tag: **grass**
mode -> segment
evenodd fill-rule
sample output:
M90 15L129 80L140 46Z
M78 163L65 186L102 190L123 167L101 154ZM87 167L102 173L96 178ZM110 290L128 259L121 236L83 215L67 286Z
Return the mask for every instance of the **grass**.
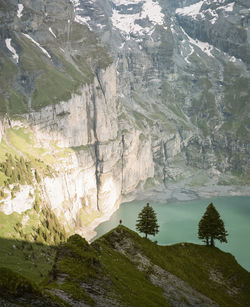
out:
M86 152L87 150L88 152L90 147L86 145L80 145L82 146L77 146L71 147L72 150L76 152L85 151Z
M0 267L4 266L29 278L34 282L39 283L44 279L52 268L55 255L55 243L58 243L57 233L64 232L63 228L58 224L58 220L54 217L52 212L44 209L37 213L35 209L26 210L22 215L15 212L9 215L6 215L2 212L0 212ZM44 232L47 236L47 240L43 236ZM55 235L57 235L56 240Z
M4 152L15 152L14 149L15 147L17 151L24 153L23 154L30 159L33 168L37 169L41 175L46 176L51 176L57 172L53 169L53 165L57 164L62 159L67 158L75 152L83 150L85 151L88 150L88 146L83 146L68 148L62 148L58 146L55 141L51 141L48 148L44 148L37 145L37 141L35 136L30 128L23 128L16 127L7 129L7 134L8 140L11 144L13 148L8 146L7 147L3 141L0 145L0 150L2 145ZM0 154L0 159L5 156Z
M79 285L80 284L71 281L69 282L65 282L62 284L58 284L57 283L56 288L62 290L67 293L75 300L79 301L83 301L85 302L91 306L95 306L95 303L91 296L86 293Z
M7 292L14 295L21 295L26 292L31 293L38 293L38 289L37 288L30 280L15 272L14 272L7 268L0 268L0 293L6 293Z
M7 131L7 136L9 141L13 147L17 149L17 151L21 151L24 155L30 159L32 163L40 172L49 175L47 168L47 164L53 165L58 159L52 155L49 150L41 147L36 146L36 140L34 135L32 131L28 128L9 128ZM52 172L52 169L49 170Z
M51 68L46 71L47 72L42 74L36 79L35 86L35 90L33 94L32 101L32 109L38 110L46 106L51 104L55 104L61 101L67 101L71 98L73 91L80 85L69 79L65 75L58 71Z
M119 226L89 245L83 238L78 235L71 236L66 243L60 245L56 251L54 247L41 244L37 244L8 239L0 239L1 246L0 255L0 265L17 273L9 273L10 279L14 276L14 288L11 280L5 281L8 288L21 289L22 285L27 288L32 285L31 291L38 284L48 290L59 289L65 292L76 304L82 302L91 306L95 306L95 299L106 299L121 306L169 306L168 300L172 297L166 297L161 287L153 285L150 279L150 275L153 271L153 266L157 265L187 282L190 286L214 301L220 306L248 306L250 299L250 274L239 265L231 254L223 252L219 249L187 243L176 244L171 246L160 246L145 238L141 238L138 234L123 226ZM138 252L150 261L150 266L145 270L138 270L135 263L131 260ZM130 254L128 258L116 247L125 244L128 240L132 244L126 252ZM58 299L54 291L53 300L63 306L68 304ZM4 277L0 276L0 291L3 284ZM181 302L187 302L187 298L183 295ZM12 216L14 224L17 216ZM25 277L30 277L29 283ZM19 277L20 272L24 277ZM38 275L43 272L44 276ZM100 296L100 291L104 296Z
M27 108L24 96L16 91L13 86L14 79L18 72L17 66L7 57L6 57L4 53L0 51L0 56L2 60L1 63L0 75L0 79L1 89L8 93L8 98L4 95L0 95L0 114L4 114L7 112L12 114L14 109L15 108L17 112L25 113L23 112L27 111Z
M113 290L116 295L116 299L126 306L146 306L150 307L157 306L168 306L167 300L163 295L163 290L159 287L153 285L148 278L147 274L136 269L129 259L124 256L120 253L111 248L101 241L99 239L98 243L99 242L102 248L102 252L100 260L104 267L105 275L108 276L111 282Z
M86 64L92 62L92 68L93 67L97 67L103 69L107 67L112 63L112 59L109 53L107 48L103 45L98 37L94 32L90 31L86 25L80 25L79 23L73 22L72 27L70 35L70 39L72 43L72 48L81 50L81 56L75 57L74 60L83 73L86 68ZM88 59L86 62L86 58Z
M46 277L52 268L54 260L55 254L55 248L51 246L24 241L11 239L5 239L0 236L0 242L1 246L0 253L0 267L4 267L16 272L29 279L37 285L41 283Z
M36 110L51 104L55 104L61 101L66 101L70 99L72 93L76 91L80 84L79 78L79 74L69 63L65 69L60 69L54 66L52 62L46 58L46 56L42 55L40 50L27 38L23 38L20 43L23 49L23 54L21 64L24 71L31 73L38 72L37 76L35 80L35 88L32 94L32 108ZM61 63L64 64L65 62Z
M62 274L67 277L61 285L53 283L49 284L49 288L55 287L63 290L75 299L81 299L93 306L94 302L79 284L84 282L90 285L92 281L100 283L104 291L106 291L106 296L119 302L119 306L168 306L163 295L162 289L151 284L145 273L138 271L130 261L125 256L99 241L95 244L90 245L77 234L69 238L67 244L61 246L58 252L56 265L53 274L55 277Z
M194 288L218 303L221 306L247 306L250 300L250 273L245 270L239 265L231 254L223 252L217 248L212 248L188 243L169 246L159 246L146 239L140 237L135 233L123 227L124 233L119 240L123 240L122 236L131 238L135 244L135 248L139 249L154 263L174 274L186 282ZM222 280L219 284L211 278L211 272L217 272L222 275ZM112 231L99 240L106 240L106 242L111 242L115 240L112 236L114 236ZM229 289L234 289L238 289L238 293L231 295L228 294Z
M96 69L105 69L112 63L112 59L106 47L102 44L97 35L90 31L86 25L81 25L75 22L71 22L69 40L65 32L57 30L62 26L56 19L54 22L54 31L58 34L56 39L47 46L43 42L43 47L51 54L51 60L33 43L27 38L20 33L16 32L14 40L18 46L18 50L20 54L19 61L19 67L14 63L2 51L0 54L2 61L0 73L0 83L4 93L0 95L0 114L10 113L10 115L21 114L29 112L28 107L28 100L31 96L31 105L33 110L39 110L46 106L70 99L73 93L78 93L81 86L85 84L89 84L93 83ZM18 79L28 81L29 87L24 83L17 85ZM61 52L60 48L67 49L70 55L68 56Z
M13 236L14 228L17 222L20 222L21 218L21 217L18 213L14 212L13 214L7 216L2 212L0 212L0 226L1 224L0 231L0 238L13 238Z
M70 297L76 300L82 300L92 306L94 305L94 301L89 294L85 292L81 285L82 282L86 281L90 278L96 278L99 270L99 263L96 251L93 247L89 246L85 239L82 238L78 235L72 235L68 240L66 244L60 246L56 258L57 258L56 267L55 265L52 272L53 280L60 274L64 274L65 278L62 282L58 283L51 281L47 286L48 289L60 289L67 293Z
M153 125L153 120L152 120L144 115L136 111L133 111L133 116L135 120L135 122L138 127L139 128L143 130L144 128L145 130L143 123L144 120L151 128Z
M30 129L26 128L9 128L7 131L7 135L8 139L14 147L31 157L32 156L36 155L38 156L42 155L45 151L44 149L42 150L35 147L35 142L34 137Z
M0 187L2 187L8 178L3 172L0 172Z

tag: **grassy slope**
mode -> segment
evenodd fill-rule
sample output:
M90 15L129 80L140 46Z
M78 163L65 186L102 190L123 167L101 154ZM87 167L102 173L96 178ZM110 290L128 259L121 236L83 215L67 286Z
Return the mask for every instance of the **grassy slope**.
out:
M64 302L60 302L59 298L54 298L52 295L46 294L35 284L28 278L25 277L20 274L9 269L0 267L0 305L3 306L49 306L53 307L60 306L68 306ZM58 302L59 300L60 304Z
M48 273L51 269L54 261L55 253L55 249L53 246L49 246L41 244L31 243L25 241L17 240L10 240L0 238L1 249L0 254L0 267L5 267L19 273L23 276L30 279L34 283L38 284L44 280Z
M146 239L140 237L134 232L123 227L122 228L124 231L119 239L123 236L132 238L136 247L140 249L151 261L189 283L192 287L218 303L221 306L237 306L239 305L248 306L250 301L250 273L241 267L230 253L223 252L217 248L213 248L192 244L178 244L170 246L159 246ZM112 231L99 239L102 243L104 239L106 244L118 239L114 235ZM236 291L233 295L229 295L230 292ZM218 278L211 278L215 275Z
M56 175L56 172L53 168L57 162L59 164L61 159L69 158L74 151L74 149L68 148L60 148L55 144L51 140L51 142L48 148L41 147L38 143L34 134L30 128L14 127L7 129L5 138L4 136L0 144L0 162L4 162L6 159L6 154L10 154L19 158L22 156L25 157L25 160L30 161L32 169L36 169L40 176L49 176ZM3 172L0 171L0 189L3 184L6 177Z
M94 244L89 246L85 240L76 235L73 241L69 242L58 250L56 266L54 268L53 274L55 281L48 285L49 289L58 288L64 290L72 298L76 300L81 299L93 306L95 301L90 293L86 293L81 284L85 283L90 285L98 283L105 292L106 297L119 303L119 306L168 306L167 300L163 296L162 289L151 284L145 273L138 271L130 261L124 256L106 244ZM68 276L62 281L58 276ZM60 283L56 282L59 278Z
M55 243L58 244L60 240L60 232L64 233L57 220L51 212L43 210L44 211L37 213L33 208L22 214L14 213L7 216L0 211L0 267L6 267L20 273L24 276L29 278L36 283L40 283L47 275L53 266L55 254ZM48 224L44 222L48 220ZM63 236L61 239L64 240Z
M56 251L54 247L42 244L37 244L8 239L1 239L0 266L13 270L14 274L20 273L31 281L24 281L24 285L31 283L33 288L46 293L61 306L67 305L55 291L63 291L72 303L83 302L91 306L101 302L123 306L169 306L168 301L172 298L164 296L163 289L152 284L150 280L150 272L140 271L131 260L116 249L120 242L124 243L129 239L133 244L133 248L130 252L132 257L138 251L150 260L151 264L155 264L185 281L196 290L215 301L221 306L249 306L250 298L250 274L239 265L231 254L223 252L218 249L187 243L168 246L159 246L123 226L119 226L90 245L78 235L71 236L67 243L61 244ZM6 274L0 274L0 298L6 286ZM17 274L13 282L18 286L21 277ZM52 264L55 256L55 265ZM14 276L10 272L8 276ZM16 294L12 291L12 295Z
M250 274L239 265L231 254L223 252L218 249L192 244L178 244L171 246L160 246L146 239L142 238L134 232L122 226L119 226L90 245L78 235L71 237L70 241L59 248L57 255L57 260L52 273L53 278L47 286L48 289L60 289L66 292L68 296L76 301L81 300L93 306L103 290L105 297L121 306L168 306L171 297L166 298L163 294L163 289L152 284L150 280L150 272L141 271L125 256L116 249L120 242L124 242L128 239L132 240L134 250L131 251L131 258L138 250L149 259L151 263L157 265L187 282L190 286L219 304L221 306L249 306L250 298Z
M10 115L21 114L29 112L28 100L31 98L31 109L38 110L48 105L57 103L61 101L68 101L71 97L72 93L77 93L80 86L92 82L95 73L95 69L105 68L113 62L106 49L100 42L97 36L89 30L87 26L72 22L70 29L69 37L67 38L61 28L61 23L55 20L54 29L58 34L57 38L53 41L43 42L43 47L49 51L51 59L44 55L38 47L27 38L17 31L15 33L10 30L10 34L15 43L16 48L18 48L19 60L18 65L9 59L9 52L0 49L0 82L1 86L0 97L0 114L10 113ZM33 38L36 33L32 33ZM41 28L41 31L45 30Z

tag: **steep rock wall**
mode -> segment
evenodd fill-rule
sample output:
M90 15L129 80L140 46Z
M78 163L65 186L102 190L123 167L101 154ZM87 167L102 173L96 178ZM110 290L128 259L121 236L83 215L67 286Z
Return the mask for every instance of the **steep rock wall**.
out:
M142 139L140 131L134 129L121 135L118 129L116 86L116 74L114 66L110 66L106 71L97 71L93 84L82 87L77 94L73 94L70 100L46 107L36 112L31 112L25 116L25 122L20 125L30 128L36 141L35 147L46 148L53 156L57 149L69 150L66 156L56 160L50 167L55 170L53 176L43 177L39 186L41 198L57 215L68 231L77 231L85 234L86 226L97 217L103 217L107 218L116 210L120 203L122 195L133 191L140 182L154 176L154 166L150 139ZM23 193L17 191L15 200L8 199L3 207L6 214L16 211L20 213L26 210L27 205L16 209L16 202ZM12 120L10 125L14 126L20 124ZM27 204L31 205L33 200L31 196ZM2 126L7 125L2 122Z

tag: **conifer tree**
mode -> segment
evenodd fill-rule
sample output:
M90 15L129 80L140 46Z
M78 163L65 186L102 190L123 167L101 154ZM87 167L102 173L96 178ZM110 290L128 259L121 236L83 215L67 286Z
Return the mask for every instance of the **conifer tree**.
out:
M201 219L199 223L198 234L199 239L203 240L206 244L208 246L214 246L214 240L220 240L218 241L223 242L227 243L226 235L227 237L229 233L225 230L224 223L215 207L214 207L213 203L210 203Z
M38 184L41 183L41 179L36 169L35 172L35 178Z
M148 202L147 204L142 210L139 214L138 217L137 221L136 228L139 232L144 233L146 238L147 238L148 235L153 235L153 236L159 232L158 227L159 229L159 225L157 223L157 218L155 212Z

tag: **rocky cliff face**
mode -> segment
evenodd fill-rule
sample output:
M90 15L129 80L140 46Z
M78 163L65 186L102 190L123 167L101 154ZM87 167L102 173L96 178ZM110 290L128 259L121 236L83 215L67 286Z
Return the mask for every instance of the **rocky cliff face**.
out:
M0 109L2 116L0 123L1 161L5 159L4 153L15 154L31 161L34 175L32 191L17 191L11 196L14 186L8 184L8 179L3 171L0 180L3 193L1 210L7 214L16 211L25 214L26 206L14 206L18 199L23 199L30 209L34 201L34 191L38 188L41 199L60 217L66 229L83 233L88 225L112 214L124 196L129 196L134 190L151 188L155 185L167 187L169 183L185 179L188 185L205 184L209 181L219 184L246 184L250 181L249 133L250 129L249 114L250 84L249 61L249 20L250 8L247 1L169 1L117 0L75 1L59 0L53 1L18 1L0 1L0 37L1 41L0 56L1 74ZM35 170L40 174L41 182L35 178Z
M104 41L108 33L112 33L112 47L117 56L118 86L122 96L121 100L126 107L127 112L134 115L140 112L140 122L150 128L153 141L153 146L155 164L165 182L171 181L172 174L176 173L176 166L180 164L181 159L185 165L198 169L214 170L214 174L234 173L242 176L244 182L248 181L249 163L248 155L249 143L249 81L249 4L241 1L181 1L177 2L113 1L112 13L106 12L113 24L112 29L107 29L103 36ZM80 2L81 8L85 9L84 4ZM182 167L181 176L185 175Z
M150 140L140 138L141 132L135 129L123 134L118 130L115 69L111 64L105 71L100 71L94 79L93 84L84 86L79 89L79 94L73 94L70 100L45 107L38 111L28 113L21 122L10 119L5 124L5 132L2 137L8 141L8 130L17 132L23 129L31 134L35 147L46 150L39 159L46 161L42 156L51 155L53 160L49 164L54 170L53 175L44 177L38 187L42 198L61 220L67 231L77 231L85 233L86 224L91 222L95 218L108 218L117 208L121 200L122 193L126 194L134 190L139 183L154 175L154 167ZM7 199L3 200L2 211L7 214L14 212L22 213L32 208L33 197L29 197L30 191L21 189L12 200L10 193ZM28 156L28 152L22 152L22 145L20 155ZM4 188L7 193L8 188Z

